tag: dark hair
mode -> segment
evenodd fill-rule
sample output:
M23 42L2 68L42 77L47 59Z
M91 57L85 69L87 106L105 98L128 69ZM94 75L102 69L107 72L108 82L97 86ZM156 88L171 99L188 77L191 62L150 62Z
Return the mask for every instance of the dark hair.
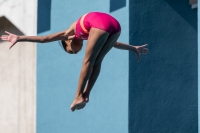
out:
M67 52L66 49L67 44L66 43L64 40L58 41L59 43L59 44L64 51Z

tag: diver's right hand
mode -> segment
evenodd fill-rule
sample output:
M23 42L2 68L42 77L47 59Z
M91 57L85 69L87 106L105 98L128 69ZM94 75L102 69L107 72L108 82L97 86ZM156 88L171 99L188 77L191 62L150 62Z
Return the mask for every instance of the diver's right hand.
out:
M6 31L4 32L8 34L7 35L3 35L1 36L1 40L10 42L11 44L10 48L8 49L10 49L16 44L19 37L18 35L13 34Z

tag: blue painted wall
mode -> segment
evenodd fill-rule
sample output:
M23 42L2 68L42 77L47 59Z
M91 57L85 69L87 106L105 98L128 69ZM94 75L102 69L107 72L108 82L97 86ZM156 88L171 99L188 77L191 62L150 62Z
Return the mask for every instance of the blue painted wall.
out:
M149 43L149 52L148 56L143 56L140 63L135 63L135 57L133 53L129 53L129 130L130 133L198 133L198 118L197 103L198 99L197 94L197 9L192 10L187 0L153 0L149 1L145 0L131 0L129 4L130 6L130 33L130 43L136 45L140 45L145 43Z
M57 42L52 42L50 43L37 45L37 133L128 133L128 52L115 49L112 49L103 62L101 73L95 85L91 94L90 101L84 109L79 111L71 112L69 108L74 97L78 81L79 74L81 69L85 46L82 51L76 55L69 55L62 50ZM49 34L67 29L71 23L77 20L82 15L91 11L100 11L109 13L113 9L111 14L121 23L122 29L122 34L118 41L129 42L129 36L128 27L129 23L128 2L122 7L120 6L110 5L111 1L103 0L99 1L87 0L82 1L78 0L66 0L61 2L60 0L51 0L46 6L46 0L39 0L38 5L39 8L38 13L38 35L44 35ZM48 6L47 9L43 7Z

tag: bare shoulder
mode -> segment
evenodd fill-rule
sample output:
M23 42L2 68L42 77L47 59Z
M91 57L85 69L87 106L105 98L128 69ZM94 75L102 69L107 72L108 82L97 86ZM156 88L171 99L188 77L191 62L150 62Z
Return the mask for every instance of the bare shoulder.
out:
M76 21L72 23L69 28L65 31L65 35L70 36L74 35L75 34L75 30L77 21Z

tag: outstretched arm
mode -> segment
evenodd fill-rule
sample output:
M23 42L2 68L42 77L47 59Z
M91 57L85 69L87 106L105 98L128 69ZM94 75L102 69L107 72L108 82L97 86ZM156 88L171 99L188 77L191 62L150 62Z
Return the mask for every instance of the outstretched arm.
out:
M148 52L148 48L145 47L149 45L147 44L145 44L141 46L135 46L127 44L120 42L116 42L114 46L112 46L118 49L124 50L128 50L134 52L136 55L138 59L139 62L140 60L140 54L147 54Z
M26 41L31 42L37 42L44 43L53 41L62 40L69 39L66 37L69 37L65 35L65 31L61 31L63 32L60 32L44 36L18 36L17 42L28 42Z
M10 48L11 48L18 42L37 42L44 43L54 41L61 40L65 40L72 39L74 34L74 30L75 22L70 26L70 28L65 31L63 31L56 33L44 36L20 36L10 33L6 31L4 32L8 34L6 35L2 35L1 38L4 42L5 41L11 42L11 44Z

